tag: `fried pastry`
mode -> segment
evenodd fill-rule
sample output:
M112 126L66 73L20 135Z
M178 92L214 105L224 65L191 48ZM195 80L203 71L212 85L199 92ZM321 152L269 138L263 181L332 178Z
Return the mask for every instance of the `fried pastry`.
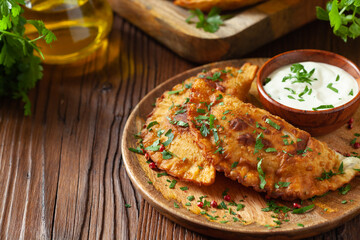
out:
M177 5L190 9L199 9L203 11L209 11L213 7L217 7L223 10L232 10L243 7L248 6L262 1L264 0L176 0L173 2Z
M211 71L199 73L197 77L188 78L184 83L176 85L171 91L165 92L161 97L157 99L156 106L148 118L141 133L145 150L156 164L158 168L164 170L169 174L185 181L190 181L202 185L209 185L213 183L215 179L216 171L210 159L216 158L206 151L206 147L201 140L194 138L195 134L190 132L187 114L187 107L189 100L190 89L195 79L202 78L206 83L225 94L232 94L244 100L257 70L257 66L247 63L240 69L232 67L227 67L224 69L212 69Z
M337 189L351 180L358 173L354 169L360 169L360 159L352 157L346 158L332 150L325 144L313 138L306 132L296 128L282 119L269 113L265 110L257 108L250 104L245 103L230 95L225 95L210 86L203 79L199 79L194 82L190 95L190 103L188 107L188 119L190 130L199 140L213 163L216 170L221 171L228 177L239 182L245 186L252 187L257 191L266 193L268 197L276 198L280 197L285 200L306 199Z

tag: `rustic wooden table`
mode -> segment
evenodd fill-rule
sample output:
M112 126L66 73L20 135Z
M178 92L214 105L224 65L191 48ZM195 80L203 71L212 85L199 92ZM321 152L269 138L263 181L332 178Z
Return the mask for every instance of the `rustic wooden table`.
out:
M31 117L23 117L20 102L2 99L0 109L0 239L155 239L211 239L181 227L162 216L147 203L133 187L124 168L121 154L120 141L124 125L131 111L143 96L160 83L175 75L196 65L179 57L116 15L112 31L109 37L108 45L83 61L71 65L61 66L45 66L44 77L30 95L33 104ZM360 66L360 39L346 43L334 36L326 23L315 21L243 57L270 57L285 51L300 48L312 48L329 50L344 55ZM359 239L360 216L333 230L309 239ZM130 204L132 208L125 208L125 204Z

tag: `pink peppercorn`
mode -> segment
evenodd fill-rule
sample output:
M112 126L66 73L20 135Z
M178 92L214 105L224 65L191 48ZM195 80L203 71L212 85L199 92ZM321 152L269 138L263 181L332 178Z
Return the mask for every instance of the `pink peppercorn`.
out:
M211 207L216 208L217 208L218 205L216 201L215 200L211 202Z
M354 121L353 117L352 119L351 117L348 122L349 125L353 123Z
M165 149L165 147L162 143L159 149L160 152L163 152Z
M203 202L197 202L197 206L201 208L203 207Z
M301 205L297 203L293 203L293 207L296 208L301 208Z
M360 143L358 142L356 142L353 146L353 148L358 149L360 148Z
M155 163L154 162L150 162L152 163L149 163L149 167L152 169L156 169L157 167Z
M149 153L145 153L145 157L147 161L148 159L149 161L150 157Z
M231 199L230 195L225 195L224 198L224 200L228 201L232 200Z

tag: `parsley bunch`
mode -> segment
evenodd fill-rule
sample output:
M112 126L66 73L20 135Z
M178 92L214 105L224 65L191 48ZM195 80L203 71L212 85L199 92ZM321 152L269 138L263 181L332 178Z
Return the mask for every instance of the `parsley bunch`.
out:
M199 9L191 10L189 11L191 15L186 19L186 22L190 24L190 23L194 23L190 20L195 17L199 18L197 23L196 21L196 28L201 28L206 32L215 33L220 27L224 23L223 20L225 20L231 17L230 15L226 15L222 16L220 14L221 10L217 7L213 7L207 15L207 16L200 10Z
M21 98L24 103L24 115L31 115L31 103L28 97L28 91L33 88L34 88L37 81L42 78L42 70L41 61L39 57L33 55L34 50L38 52L40 56L43 56L40 49L36 45L36 41L43 38L48 44L57 39L51 31L47 29L42 21L34 20L27 20L22 16L23 10L20 5L24 5L25 4L24 0L0 0L0 85L0 96L13 97L11 98L17 99ZM37 29L39 36L35 39L32 40L24 35L25 29L25 24L31 24Z
M318 6L316 9L318 19L330 22L330 25L333 29L334 34L342 38L346 42L348 37L355 39L360 36L360 0L342 0L340 1L336 0L332 0L327 3L326 10Z

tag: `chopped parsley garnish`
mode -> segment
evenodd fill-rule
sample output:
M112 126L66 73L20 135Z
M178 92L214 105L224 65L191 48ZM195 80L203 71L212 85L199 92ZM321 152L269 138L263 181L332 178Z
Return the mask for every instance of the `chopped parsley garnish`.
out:
M165 176L169 175L165 172L161 172L163 173L159 173L158 172L157 177Z
M175 115L176 115L184 113L188 110L184 109L181 109L177 111L176 110Z
M186 206L191 206L191 203L190 202L186 202L185 205Z
M293 94L297 94L296 93L293 89L289 88L287 88L287 87L283 89L290 91L292 95Z
M245 207L245 205L240 203L238 204L237 205L237 209L235 210L239 211Z
M304 225L300 223L298 223L297 226L302 227L304 227Z
M315 71L315 69L313 69L309 72L307 72L307 71L302 64L296 63L292 65L290 69L292 73L296 74L295 75L289 74L289 75L284 77L282 81L283 82L284 82L290 79L296 79L291 83L306 83L311 85L313 81L318 80L315 78L311 78Z
M292 183L290 182L283 182L279 181L279 182L275 184L275 188L277 189L281 187L287 187Z
M222 93L221 95L220 93L219 96L215 99L217 100L221 100L223 97Z
M286 96L290 99L294 99L294 100L296 99L292 96L290 95Z
M260 129L264 130L268 129L266 127L262 127L257 121L256 124L256 128L260 128Z
M143 150L138 147L136 149L134 148L128 148L129 150L135 153L139 154L143 154Z
M219 222L224 224L229 222L225 220L223 221L221 221Z
M353 90L352 88L348 95L353 96Z
M203 114L207 113L206 112L206 110L205 109L201 109L199 108L195 110L198 111L196 112Z
M218 147L218 149L213 153L218 153L223 154L224 149L222 147Z
M125 204L126 209L127 208L131 208L131 205L129 204Z
M346 204L347 202L347 200L345 200L341 201L342 204Z
M154 183L152 181L148 181L148 185L149 183L150 185Z
M338 74L335 81L339 81L340 80L340 76Z
M145 150L156 151L158 151L160 149L160 145L158 144L160 144L160 140L159 139L155 141L152 145L145 148Z
M173 154L172 153L165 150L161 152L162 154L162 158L165 160L171 159L173 156Z
M284 213L286 213L292 210L289 207L277 205L274 201L270 201L266 203L268 207L260 209L263 210L261 211L267 212L271 211L275 213L280 213L281 210Z
M314 208L315 206L313 203L312 205L306 206L301 208L293 209L292 213L295 214L302 214Z
M221 72L215 72L211 78L211 76L207 76L206 78L213 81L218 81L216 80L222 81L221 77L220 79L221 75Z
M268 153L271 152L276 152L278 151L274 148L268 148L264 151Z
M185 84L185 87L186 89L190 89L192 87L192 83L188 84Z
M329 179L333 176L337 175L344 174L343 167L343 163L342 161L340 165L337 173L332 172L332 170L331 170L328 172L327 172L324 170L321 175L321 177L319 177L315 178L321 181Z
M264 121L267 123L271 126L277 130L281 130L279 129L282 128L270 119L268 118Z
M192 195L190 196L189 196L186 198L190 201L192 201L196 198Z
M334 88L332 83L330 83L327 85L327 89L328 88L336 93L338 93L338 89Z
M188 123L186 123L182 121L177 121L177 125L183 127L188 127L189 126Z
M219 208L222 209L228 209L228 208L224 201L223 201L219 204Z
M264 82L264 86L265 85L271 81L271 78L265 78Z
M166 131L161 129L157 131L157 136L160 137L161 137L161 135Z
M351 189L351 185L350 184L346 184L348 185L339 188L338 190L341 195L346 195Z
M257 170L259 174L260 182L260 189L264 189L265 185L266 185L265 174L262 169L261 166L263 159L262 159L258 162L257 166Z
M174 201L174 206L175 208L179 208L179 205L175 202Z
M168 94L169 95L178 94L183 91L184 91L184 89L180 89L180 90L169 91Z
M350 141L350 145L354 145L356 143L357 139L358 138L354 138Z
M201 171L203 168L203 167L198 165L198 167Z
M231 166L231 169L233 169L237 167L238 163L239 162L233 162Z
M313 108L311 108L315 111L322 109L327 109L334 108L334 106L332 105L320 105L320 106Z
M188 187L186 186L184 187L180 187L181 190L184 191L188 190Z
M147 129L149 129L155 125L156 125L160 124L156 121L153 121L148 124Z
M176 180L172 180L170 185L169 186L170 189L174 189L177 182Z
M223 112L224 115L228 114L230 111L231 110L227 110Z
M169 138L163 143L161 143L165 146L167 146L173 141L174 137L174 134L173 134L171 129L169 129L165 134L166 138L167 137Z
M298 95L301 99L302 97L302 96L306 94L309 90L310 89L306 86L304 90Z
M206 126L207 125L203 124L202 125L200 129L200 132L203 137L207 137L210 132Z
M262 143L263 133L261 133L257 135L255 144L255 148L254 153L256 153L264 147L264 144Z

